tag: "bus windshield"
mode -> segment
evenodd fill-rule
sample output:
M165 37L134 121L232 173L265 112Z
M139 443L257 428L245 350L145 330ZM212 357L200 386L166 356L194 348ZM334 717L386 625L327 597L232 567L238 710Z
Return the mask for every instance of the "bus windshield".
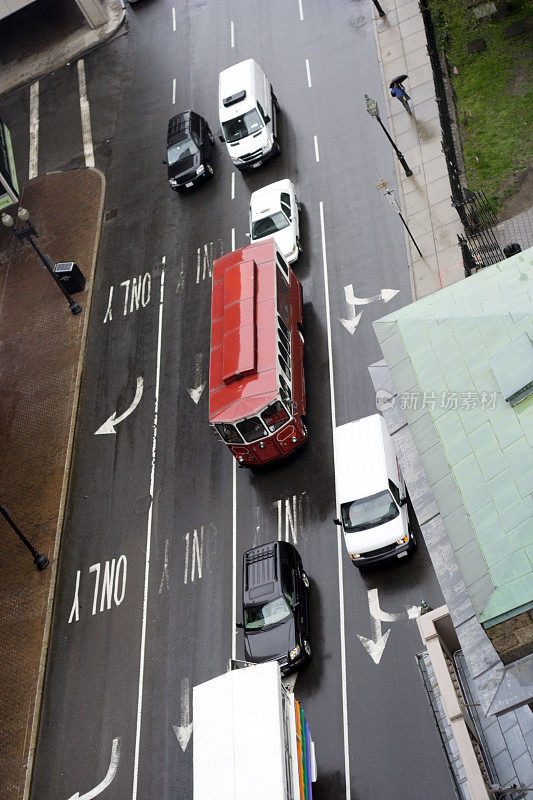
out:
M271 433L277 430L289 419L289 415L282 403L280 401L276 401L269 406L268 406L266 410L262 412L262 417L265 424Z
M242 444L242 438L237 430L234 425L227 423L218 423L214 426L221 437L226 443L235 444Z
M238 423L237 424L237 428L244 438L246 442L253 442L269 434L268 433L260 419L257 417L251 417Z
M399 511L390 492L386 490L371 496L347 503L342 504L341 508L342 520L345 531L350 532L361 531L378 526L390 521L399 515Z

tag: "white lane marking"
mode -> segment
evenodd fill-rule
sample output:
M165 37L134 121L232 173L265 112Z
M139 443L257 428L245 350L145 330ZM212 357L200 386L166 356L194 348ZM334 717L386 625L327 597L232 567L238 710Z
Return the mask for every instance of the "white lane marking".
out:
M172 726L183 752L186 750L192 732L193 724L190 720L190 697L189 677L184 677L181 683L180 706L180 719L181 725L174 725Z
M359 323L362 316L362 311L356 314L355 307L351 300L351 296L353 296L353 288L351 284L344 287L345 296L347 307L347 318L339 318L339 322L343 325L350 334L353 335ZM351 295L349 294L351 289Z
M132 402L128 408L124 413L117 417L115 412L98 428L94 435L116 433L115 426L117 425L129 416L136 408L142 398L143 390L143 378L139 376L137 379L135 396Z
M342 545L340 527L337 531L337 545L339 588L339 614L341 661L341 685L343 716L344 751L345 771L345 788L346 800L350 800L350 773L348 727L347 701L346 662L345 627L343 578L342 563ZM336 419L332 346L331 321L329 298L329 288L326 245L323 200L319 204L325 294L327 339L329 368L330 400L330 407L332 431L336 426Z
M358 638L361 642L376 665L378 665L382 657L390 632L390 628L386 630L385 634L382 634L382 630L381 621L371 618L372 638L370 639L361 635L357 634Z
M236 459L232 458L233 465L232 478L232 651L232 659L236 660L236 593L237 553L236 554L237 528L237 501L236 478Z
M231 199L233 200L235 197L235 172L232 172L231 179Z
M187 391L195 404L198 404L206 385L206 381L202 381L202 369L203 353L198 353L195 358L194 385L192 388L187 388Z
M234 251L235 249L235 228L232 228L231 235L231 251Z
M176 30L176 14L175 7L172 7L172 28L175 33Z
M85 163L86 167L94 168L95 164L91 126L89 101L87 96L86 81L84 65L84 60L80 59L77 63L79 83L80 106L81 116L83 145L84 149Z
M148 512L147 531L145 549L145 572L140 655L139 660L140 664L139 673L138 695L133 780L132 800L137 800L137 793L140 741L143 693L144 665L146 637L149 574L153 505L153 499ZM159 321L157 347L154 409L150 485L150 497L154 497L155 472L158 420L159 388L161 358L162 326L165 270L161 271L161 289L159 309Z
M382 301L387 304L400 290L382 289L378 295L366 298L361 298L354 296L353 284L349 284L345 288L346 301L354 306L359 305L365 305L378 301Z
M175 104L176 100L176 78L173 78L172 91L172 104Z
M29 131L30 144L29 157L29 179L36 177L38 173L38 145L39 123L39 81L37 81L30 86L30 107L29 122L30 126Z
M298 0L299 9L299 13L300 21L303 21L304 19L303 11L302 0Z
M104 791L109 786L116 774L120 757L120 738L113 739L110 763L105 777L98 785L88 792L82 795L77 792L69 800L92 800Z
M233 19L230 23L230 45L233 49L235 45L234 28L234 23Z
M307 77L308 87L312 89L312 82L311 77L309 60L307 59L305 60Z
M159 588L159 594L161 594L164 586L166 583L166 587L169 591L170 587L169 582L169 539L167 538L165 542L164 562L163 571Z
M319 157L318 140L316 134L314 137L314 142L315 154L316 162L319 162Z

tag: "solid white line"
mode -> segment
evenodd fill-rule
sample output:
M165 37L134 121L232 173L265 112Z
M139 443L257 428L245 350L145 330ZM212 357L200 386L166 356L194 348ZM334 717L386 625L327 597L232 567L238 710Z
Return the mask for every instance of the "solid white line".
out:
M82 131L83 143L86 167L94 168L95 164L91 127L89 102L87 97L86 82L84 66L84 60L80 59L77 63L79 83L80 104Z
M235 197L235 172L232 172L231 179L231 199L233 200Z
M148 513L147 529L145 549L145 571L140 658L138 696L133 781L132 800L136 800L137 796L138 769L139 759L143 690L144 667L148 597L149 572L154 491L158 419L159 386L161 358L162 326L165 270L163 269L161 275L161 287L159 309L159 322L157 346L154 410L153 431L151 460L150 493L152 500Z
M176 78L173 78L172 93L172 104L175 104L176 100Z
M299 8L300 21L303 21L304 17L303 13L302 0L298 0Z
M38 173L38 144L39 122L39 81L37 81L30 86L30 110L29 121L30 125L29 132L30 141L29 162L29 179L35 178Z
M316 162L319 162L320 158L319 160L318 140L316 135L314 136L314 140L315 154Z
M233 463L232 482L232 659L236 659L236 583L237 561L236 547L237 533L237 503L236 480L236 459L232 458Z
M172 7L172 21L173 31L176 31L176 14L175 7Z
M312 84L310 70L309 60L307 58L305 62L306 63L306 67L308 86L310 88L312 88Z
M234 251L235 249L235 228L232 228L231 235L231 251Z
M234 48L235 44L234 29L234 23L233 19L230 23L230 43L232 48Z
M344 599L342 561L342 546L340 528L337 532L337 544L339 587L339 614L341 657L341 685L343 717L344 751L346 785L346 800L350 800L350 774L347 705L346 666ZM327 342L328 348L330 395L330 407L332 431L336 426L336 420L333 365L332 348L331 321L329 298L329 288L326 245L323 202L320 200L320 220L325 294Z

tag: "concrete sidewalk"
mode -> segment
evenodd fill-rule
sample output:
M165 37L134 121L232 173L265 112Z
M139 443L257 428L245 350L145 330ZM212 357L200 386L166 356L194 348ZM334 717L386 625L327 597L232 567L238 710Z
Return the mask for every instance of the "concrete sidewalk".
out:
M0 503L7 506L15 522L37 550L48 557L51 563L42 573L36 569L31 555L4 520L0 518L3 566L0 587L0 639L0 717L2 724L0 751L0 795L3 800L19 800L28 796L51 618L57 559L59 551L93 281L103 210L105 183L103 175L95 170L83 169L45 174L29 182L23 189L20 205L31 210L31 218L39 234L38 246L56 262L75 260L87 279L86 290L74 297L83 307L82 314L72 316L65 298L28 243L19 241L7 228L0 227L0 389Z

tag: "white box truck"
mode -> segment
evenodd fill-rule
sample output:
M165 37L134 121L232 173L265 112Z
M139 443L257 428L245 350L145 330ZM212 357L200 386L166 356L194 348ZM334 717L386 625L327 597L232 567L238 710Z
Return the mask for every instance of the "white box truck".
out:
M194 800L312 800L312 782L316 780L316 767L314 747L303 712L293 694L283 687L278 662L269 662L233 670L193 688L193 766Z
M416 540L408 525L407 499L405 486L392 441L383 418L379 413L371 416L347 423L334 429L334 458L337 516L333 522L342 527L347 549L353 564L359 567L390 559L400 559L416 548Z

